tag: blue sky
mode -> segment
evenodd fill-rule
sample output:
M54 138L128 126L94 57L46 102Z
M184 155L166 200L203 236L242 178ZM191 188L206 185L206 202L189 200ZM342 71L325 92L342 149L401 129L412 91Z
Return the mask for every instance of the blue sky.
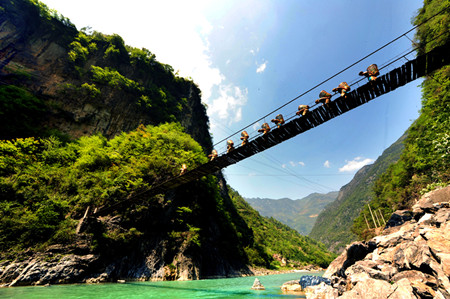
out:
M266 1L262 0L216 1L173 1L114 0L78 1L43 0L47 5L69 18L79 29L89 25L95 30L108 34L116 33L122 36L127 44L138 48L145 47L154 53L160 62L170 64L181 76L190 77L201 87L203 102L207 104L213 138L217 142L248 125L250 136L258 125L253 122L388 42L412 28L411 19L422 5L422 1L415 0L403 1L382 0L376 1L349 0L331 1L302 1L298 0ZM400 137L418 115L421 101L420 80L403 87L264 152L223 170L228 183L245 197L291 198L299 199L313 192L324 193L337 190L350 181L358 169L376 159L383 151ZM299 104L309 104L316 99L321 89L329 91L343 81L352 82L359 79L357 73L373 62L380 66L411 48L411 42L404 37L398 41L282 109L284 115L293 114ZM225 141L215 147L220 151L225 150ZM383 73L406 61L402 61L381 72ZM233 136L234 143L238 143L240 136ZM265 119L268 123L274 115ZM412 32L407 37L414 38Z

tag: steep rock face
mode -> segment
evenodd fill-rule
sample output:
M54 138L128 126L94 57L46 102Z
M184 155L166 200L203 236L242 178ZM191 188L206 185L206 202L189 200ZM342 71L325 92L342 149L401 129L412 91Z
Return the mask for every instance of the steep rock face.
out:
M181 123L192 137L203 146L206 152L210 152L212 144L208 130L208 120L200 96L200 90L193 82L174 76L169 69L164 69L163 65L155 61L155 72L150 74L141 72L138 65L131 65L127 52L115 59L109 57L100 50L92 50L86 61L77 64L69 59L69 53L78 34L75 26L65 19L61 21L55 18L42 16L43 11L26 1L16 1L2 4L4 12L0 18L0 50L13 49L16 53L10 62L0 72L1 83L23 86L46 103L47 109L40 125L59 130L75 138L96 133L100 133L109 138L121 133L136 129L141 124L157 124L161 122L175 120ZM161 77L166 76L166 86L162 89L172 97L174 102L180 103L182 110L173 112L175 118L159 117L156 110L139 104L140 98L144 95L128 89L96 82L95 85L101 94L94 96L80 87L87 82L92 87L91 65L104 67L111 66L126 78L130 78L140 84L143 89L158 86ZM119 44L124 42L118 36ZM2 136L12 138L16 136Z
M450 298L450 203L450 185L448 187L428 193L418 200L411 212L414 218L397 226L392 226L384 230L382 234L366 242L356 242L348 246L341 256L331 263L323 276L332 280L332 287L325 288L319 293L315 293L307 298L321 298L335 294L337 289L340 298Z
M325 244L330 251L341 253L345 246L356 239L356 235L351 232L351 228L354 220L360 213L365 204L371 200L374 195L372 189L374 182L387 168L392 163L398 160L403 149L403 142L406 137L406 134L389 147L383 153L372 165L365 166L359 170L348 184L342 187L336 200L325 207L325 208L319 215L309 236Z

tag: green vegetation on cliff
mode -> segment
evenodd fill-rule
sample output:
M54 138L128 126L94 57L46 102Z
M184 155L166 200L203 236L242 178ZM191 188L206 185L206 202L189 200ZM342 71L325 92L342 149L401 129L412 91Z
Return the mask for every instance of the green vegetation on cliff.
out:
M5 251L15 246L24 249L43 243L72 242L74 231L74 219L79 219L86 208L113 204L125 198L134 191L148 189L154 182L177 174L182 163L190 160L190 168L206 161L201 147L176 124L165 124L157 127L141 127L136 131L122 134L110 140L98 135L83 137L75 142L64 144L55 137L44 139L27 138L0 142L0 194L2 199L0 203L0 250ZM126 208L119 213L128 213Z
M241 216L253 231L254 241L257 244L252 248L246 247L245 249L251 263L258 266L272 267L280 265L280 261L273 260L273 256L279 259L283 258L287 260L287 265L298 266L303 266L313 264L325 267L336 257L327 251L324 245L300 234L300 233L271 217L269 218L262 216L255 210L234 190L230 190L229 192L235 206ZM247 238L247 236L242 237Z
M16 50L16 58L2 70L2 84L9 83L8 89L0 91L12 95L8 97L0 97L0 108L7 108L2 110L0 139L8 139L16 137L47 136L49 129L57 129L69 135L73 135L71 129L82 127L77 136L100 133L109 139L123 131L133 131L140 124L156 125L167 122L180 122L189 133L196 131L194 138L209 152L212 144L208 132L208 119L205 106L201 102L201 92L198 87L191 79L179 77L171 66L157 61L155 55L146 49L139 49L126 45L123 39L117 34L107 35L85 28L78 32L74 25L67 19L37 0L5 1L2 5L4 16L1 21L6 29L6 37L0 40L0 48L12 48ZM13 86L22 91L19 99L15 96L18 92L12 90ZM101 118L105 113L109 116L104 124ZM24 100L28 101L25 109ZM21 114L13 114L16 110ZM45 112L46 118L41 117ZM17 124L17 128L11 128Z
M436 71L430 76L426 77L422 84L422 106L419 117L408 130L408 136L404 143L405 147L398 162L390 166L388 170L377 180L374 187L375 197L370 203L372 209L379 209L384 212L385 217L389 217L391 213L397 209L406 208L412 204L414 199L424 192L440 186L447 185L450 181L450 66L448 65ZM423 7L414 20L414 24L419 24L446 8L446 11L419 27L416 36L419 47L418 54L425 53L434 48L450 42L450 2L443 0L426 0ZM367 228L364 218L370 219L370 212L366 206L355 222L353 229L360 237L364 238L371 235Z

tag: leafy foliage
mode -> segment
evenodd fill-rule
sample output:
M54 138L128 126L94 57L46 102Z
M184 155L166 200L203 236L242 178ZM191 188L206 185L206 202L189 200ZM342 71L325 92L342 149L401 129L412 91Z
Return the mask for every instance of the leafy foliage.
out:
M4 250L16 246L24 248L44 242L54 242L71 239L67 235L67 227L73 228L69 234L74 232L72 223L68 215L79 216L87 206L109 205L121 200L133 191L149 188L150 183L178 174L180 165L189 160L190 167L207 161L201 148L178 124L164 124L157 127L148 126L129 133L124 133L109 141L101 135L83 137L75 142L65 144L53 137L45 139L26 138L0 142L0 236L0 249Z
M102 94L102 90L107 91L108 88L120 88L131 93L136 105L146 109L156 123L179 120L187 106L187 98L180 96L193 86L193 82L174 75L174 69L169 65L160 63L155 59L155 55L146 49L139 49L124 45L123 39L117 35L105 35L95 31L88 33L86 29L79 32L69 46L68 58L73 64L74 72L84 81L91 86L96 83L96 88L100 91L96 94ZM198 87L194 91L199 92ZM97 65L93 65L94 60Z
M449 152L450 122L450 66L447 65L436 71L422 82L422 103L421 114L408 130L408 136L405 142L405 148L398 162L390 166L388 170L377 180L374 187L375 197L370 204L373 209L379 209L383 211L384 217L388 217L396 209L409 207L415 198L437 186L447 185L450 181L450 156ZM441 0L430 0L424 2L424 6L419 12L414 21L415 24L419 24L441 11L445 11L418 28L416 38L420 47L419 54L427 52L437 46L450 42L450 14L448 14L450 2ZM369 215L367 206L359 218L355 221L354 230L361 238L366 238L371 236L373 232L367 231L362 218Z
M107 67L103 68L95 66L91 66L92 75L93 77L93 81L113 87L120 88L126 88L130 90L134 90L141 91L142 89L136 82L121 75L118 71L111 69Z

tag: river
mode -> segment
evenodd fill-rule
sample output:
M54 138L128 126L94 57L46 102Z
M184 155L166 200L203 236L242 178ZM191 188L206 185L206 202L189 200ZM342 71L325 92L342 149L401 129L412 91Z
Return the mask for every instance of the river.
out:
M246 277L189 281L140 282L93 284L80 284L24 287L0 288L0 298L29 299L129 299L166 298L181 298L185 299L194 298L306 298L303 296L283 295L279 287L286 281L297 279L304 275L314 275L321 276L324 272L297 272L291 273L262 276L256 276L261 282L265 286L266 290L262 291L251 290L255 277Z

